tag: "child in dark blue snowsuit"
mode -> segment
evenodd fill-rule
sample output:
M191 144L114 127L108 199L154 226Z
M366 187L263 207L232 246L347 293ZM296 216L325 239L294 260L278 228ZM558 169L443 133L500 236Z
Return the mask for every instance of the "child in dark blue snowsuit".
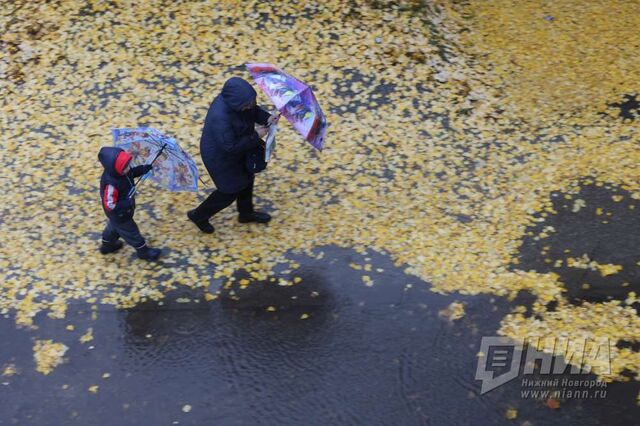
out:
M147 173L152 169L152 165L143 165L131 168L130 163L132 156L127 152L117 147L102 147L99 153L98 157L104 169L101 179L100 188L103 209L108 219L108 222L102 234L102 244L99 251L103 254L111 253L120 249L124 244L118 239L122 237L127 243L135 248L139 258L147 260L155 260L159 257L161 250L148 247L133 218L135 207L134 197L127 197L133 185L133 179Z

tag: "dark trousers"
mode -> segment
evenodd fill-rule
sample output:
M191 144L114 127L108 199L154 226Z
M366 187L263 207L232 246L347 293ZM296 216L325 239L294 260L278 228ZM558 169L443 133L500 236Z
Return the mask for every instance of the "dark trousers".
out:
M137 225L133 219L122 222L117 222L114 220L109 220L102 234L102 241L105 243L114 243L121 237L130 245L137 249L144 247L146 243L139 230Z
M253 201L253 188L254 180L252 179L249 185L241 191L236 193L223 193L217 190L212 193L193 211L192 215L195 222L201 222L208 221L214 215L236 201L238 212L241 214L249 214L254 212Z

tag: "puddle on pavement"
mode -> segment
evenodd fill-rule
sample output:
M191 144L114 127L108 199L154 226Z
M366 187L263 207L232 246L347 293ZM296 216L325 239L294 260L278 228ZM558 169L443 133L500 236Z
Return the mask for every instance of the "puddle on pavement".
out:
M4 344L0 350L0 363L15 363L19 374L2 378L0 389L0 424L90 424L94 425L227 424L342 424L532 424L628 424L638 417L636 382L608 386L612 397L595 401L563 401L560 409L552 410L539 401L521 399L519 378L484 395L480 395L480 382L474 380L481 337L495 335L500 320L516 305L531 303L524 293L514 303L489 296L438 295L429 291L428 285L403 273L387 257L372 253L364 256L349 250L328 247L322 260L301 256L296 258L302 267L290 275L302 277L302 283L289 287L267 284L225 290L217 301L205 302L202 291L180 290L168 295L162 305L151 301L124 312L101 306L96 320L91 319L91 307L72 305L64 321L37 317L38 330L16 330L12 319L0 320ZM52 339L68 345L67 361L46 377L35 371L32 349L34 339ZM362 263L366 256L371 257L373 286L369 287L362 282L362 272L349 267L350 262ZM465 317L451 322L438 314L455 301L465 304ZM81 345L77 338L92 326L94 340ZM504 418L508 408L517 410L516 421ZM94 384L99 386L96 395L87 390ZM67 324L75 324L74 333L65 329ZM182 412L184 405L191 405L191 412Z
M540 273L557 273L565 286L567 300L574 304L615 300L625 301L631 292L640 293L640 234L640 200L633 199L630 193L614 185L598 186L591 184L582 186L579 192L570 196L562 193L551 193L554 210L558 213L550 215L536 227L529 229L533 234L523 239L519 264L515 269L534 270ZM603 273L597 266L612 265L621 269ZM633 307L640 310L640 303L634 303ZM538 237L544 232L548 235L544 238Z

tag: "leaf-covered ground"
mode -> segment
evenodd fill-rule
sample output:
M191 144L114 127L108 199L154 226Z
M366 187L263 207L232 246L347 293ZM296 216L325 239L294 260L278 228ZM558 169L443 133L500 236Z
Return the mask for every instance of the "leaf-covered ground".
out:
M518 269L521 245L549 237L558 230L544 223L559 213L551 194L564 194L573 210L587 209L597 216L608 213L578 197L584 185L610 189L613 199L633 215L640 199L640 178L636 94L639 77L640 5L639 1L459 1L271 3L253 2L85 1L17 1L0 11L1 40L0 51L2 205L0 251L0 309L26 325L43 308L59 319L73 300L129 307L148 299L162 299L164 292L182 285L207 288L213 280L233 281L235 272L246 271L253 280L296 286L297 279L288 280L271 272L292 250L322 256L314 247L333 245L384 252L438 292L489 293L512 297L524 289L535 295L534 315L526 316L518 308L503 320L501 332L510 335L580 336L634 342L640 332L636 298L640 282L632 279L620 299L574 303L566 296L568 283L554 270ZM153 245L168 249L161 264L149 264L136 260L130 248L104 258L96 252L104 218L99 203L97 150L110 143L109 128L150 125L175 136L203 170L197 149L205 111L227 77L245 74L244 62L272 62L312 85L330 120L325 152L314 154L287 125L281 133L275 160L257 180L258 203L270 209L275 218L268 227L239 225L231 208L214 218L215 235L198 234L185 215L212 187L195 194L165 193L149 185L138 195L137 221ZM581 252L563 253L553 259L599 271L604 276L621 273L620 265L600 263ZM629 347L614 347L611 377L619 378L625 369L637 374L640 356ZM636 278L640 253L621 270ZM363 285L380 285L366 273L374 266L362 264Z

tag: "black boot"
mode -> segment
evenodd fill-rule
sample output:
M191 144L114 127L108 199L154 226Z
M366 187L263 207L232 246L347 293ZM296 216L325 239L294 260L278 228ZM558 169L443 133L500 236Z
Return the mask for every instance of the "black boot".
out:
M249 223L253 222L258 223L267 223L271 220L271 216L269 214L262 212L251 212L253 213L240 214L238 218L240 223Z
M123 242L119 240L115 240L117 241L111 242L102 241L102 244L100 248L100 253L104 255L115 252L123 247Z
M136 249L138 258L145 260L154 261L158 259L161 253L161 249L150 248L146 245L140 249Z
M209 220L201 221L197 221L195 220L193 215L195 211L196 210L191 210L187 212L187 214L188 218L203 232L209 234L213 233L214 231L214 227L207 221Z

